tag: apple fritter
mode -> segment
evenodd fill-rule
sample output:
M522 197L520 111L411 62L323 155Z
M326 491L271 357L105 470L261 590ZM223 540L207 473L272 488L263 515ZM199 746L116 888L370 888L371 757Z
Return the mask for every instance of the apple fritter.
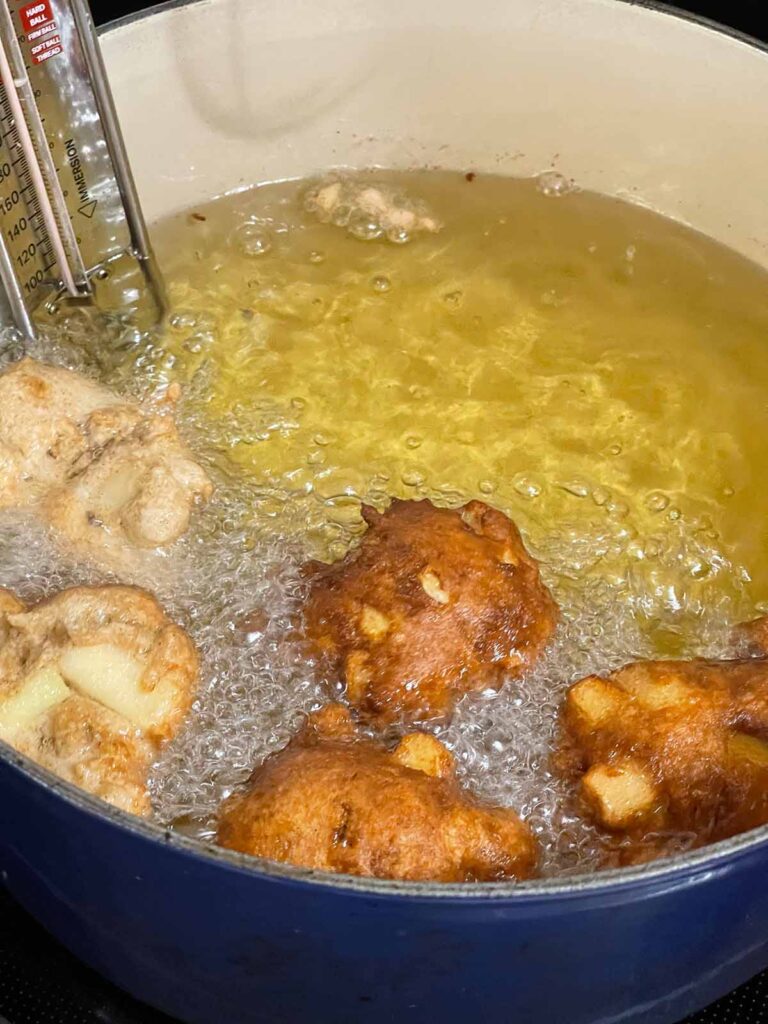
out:
M437 508L428 501L394 501L383 514L365 505L362 513L369 527L359 547L332 565L313 563L309 568L310 592L305 611L305 631L332 671L343 676L348 701L376 724L398 721L417 722L447 716L464 693L501 685L505 678L521 675L537 659L556 628L557 606L540 578L538 564L526 551L517 528L504 514L476 500L459 509Z
M28 609L8 591L0 591L0 737L20 751L67 780L121 808L140 814L150 813L146 776L162 742L178 730L192 700L197 680L198 662L193 643L182 629L170 621L153 596L137 588L121 586L73 587Z
M605 829L638 837L668 830L691 832L697 844L727 837L768 822L768 659L755 658L729 661L655 661L633 663L605 677L589 676L569 689L563 710L565 763L579 776L581 799L590 816Z
M426 733L407 734L393 751L360 733L346 708L332 703L310 717L304 729L281 751L271 756L254 772L246 788L230 797L222 806L218 826L218 844L242 852L326 871L384 878L446 882L479 881L529 877L535 869L538 849L530 830L511 809L481 804L464 791L456 780L453 756L437 739Z
M80 552L111 562L123 562L131 549L167 547L187 530L192 509L209 498L213 485L181 441L175 425L174 408L179 392L170 388L162 404L150 410L119 397L103 387L74 372L25 358L0 374L0 507L33 507Z

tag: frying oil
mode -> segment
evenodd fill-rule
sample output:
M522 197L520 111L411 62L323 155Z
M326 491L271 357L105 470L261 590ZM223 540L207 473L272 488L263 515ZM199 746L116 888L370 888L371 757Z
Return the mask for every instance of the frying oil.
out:
M164 331L129 338L95 361L73 320L41 342L41 354L91 369L113 386L140 393L173 380L185 387L183 422L189 440L218 482L218 495L169 560L147 555L133 577L156 592L194 636L203 653L204 683L191 719L157 765L152 779L156 816L204 838L210 836L216 805L266 754L284 745L305 712L336 692L338 680L321 678L294 630L303 596L297 568L306 557L339 558L362 535L361 502L383 508L393 496L456 506L477 497L503 510L518 523L562 609L563 621L551 649L527 678L462 701L451 724L437 731L457 756L465 782L483 796L516 807L542 839L545 874L587 869L599 859L600 840L572 811L569 789L550 772L558 706L570 681L641 657L728 653L728 630L768 602L768 490L761 487L763 439L768 431L768 292L765 272L710 240L639 207L574 189L556 174L526 181L438 172L374 173L361 177L429 216L441 230L383 235L365 211L347 207L319 219L306 182L265 185L196 207L154 226L153 238L168 283L172 309ZM19 559L9 550L0 581L40 592L92 570L52 567L58 558L42 535Z

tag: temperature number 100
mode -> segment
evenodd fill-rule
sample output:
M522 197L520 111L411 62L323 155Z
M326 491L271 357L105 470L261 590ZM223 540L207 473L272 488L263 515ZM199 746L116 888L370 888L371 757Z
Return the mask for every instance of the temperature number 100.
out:
M44 277L44 273L40 268L24 282L24 288L27 293L32 293L43 281Z

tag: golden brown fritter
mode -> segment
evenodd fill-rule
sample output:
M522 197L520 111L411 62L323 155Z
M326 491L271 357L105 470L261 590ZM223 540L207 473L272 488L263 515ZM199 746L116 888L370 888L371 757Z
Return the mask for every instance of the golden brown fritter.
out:
M171 388L162 407L147 411L72 371L24 359L0 374L0 506L34 507L81 552L121 563L132 548L167 547L187 529L192 508L210 496L212 483L181 442L172 416L178 393Z
M253 774L246 790L229 798L220 810L218 844L247 853L320 870L375 877L448 882L530 877L536 864L536 843L530 831L512 810L480 804L465 793L455 778L453 757L439 741L425 733L408 734L393 751L358 733L346 708L334 703L311 716L305 728L286 748L268 758Z
M633 663L604 678L591 675L575 684L567 694L564 710L566 760L580 776L580 795L589 815L606 829L638 838L664 830L691 832L697 843L723 838L768 822L768 659L750 659L729 661L666 661Z
M117 806L141 815L150 812L145 777L162 741L176 733L191 703L197 680L197 654L185 631L171 622L151 595L132 586L73 587L27 610L10 592L0 590L0 737L48 769Z
M349 702L378 724L399 720L419 722L447 715L465 692L500 686L505 677L520 675L537 659L555 629L557 606L540 578L537 564L525 549L516 527L504 514L476 500L459 509L436 508L428 501L394 501L383 514L364 506L362 514L369 527L359 547L331 566L315 563L309 568L311 588L305 611L306 633L334 672L342 674Z

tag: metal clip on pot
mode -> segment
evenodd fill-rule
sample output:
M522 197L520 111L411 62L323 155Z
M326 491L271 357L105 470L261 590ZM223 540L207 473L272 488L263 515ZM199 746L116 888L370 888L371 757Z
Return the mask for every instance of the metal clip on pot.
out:
M0 0L0 275L7 303L0 305L0 324L16 326L26 338L34 338L40 320L71 304L90 304L104 313L156 321L163 311L162 289L134 185L87 0Z

